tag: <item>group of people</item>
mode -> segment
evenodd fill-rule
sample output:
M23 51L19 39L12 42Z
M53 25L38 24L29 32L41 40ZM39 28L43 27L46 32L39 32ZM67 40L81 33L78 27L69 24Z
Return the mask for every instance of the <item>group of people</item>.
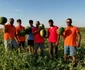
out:
M70 18L69 17L66 21L67 27L66 27L64 32L62 32L64 33L60 35L59 33L58 35L58 29L59 27L55 25L54 26L54 21L52 19L48 20L48 23L50 27L48 29L48 33L45 37L41 37L40 33L40 29L37 27L41 24L40 23L39 21L36 21L36 26L33 25L33 20L29 20L29 24L32 29L32 32L27 35L28 36L28 40L29 52L30 53L38 54L37 53L38 48L40 48L40 55L44 56L43 55L44 50L44 38L47 38L48 42L49 50L50 57L51 59L56 58L57 58L58 53L56 52L58 52L58 48L60 37L61 35L64 39L64 61L67 61L68 59L68 54L70 51L70 56L72 56L73 61L72 61L75 65L76 63L76 53L77 49L80 45L81 37L79 29L75 26L72 25L72 19ZM12 18L10 18L8 24L2 26L4 26L3 30L4 32L4 44L6 49L8 49L13 48L18 49L21 45L24 49L25 47L26 36L19 36L18 33L20 30L24 30L25 29L23 25L22 27L22 23L21 19L18 19L17 22L18 26L15 27L13 24L14 24L14 19Z

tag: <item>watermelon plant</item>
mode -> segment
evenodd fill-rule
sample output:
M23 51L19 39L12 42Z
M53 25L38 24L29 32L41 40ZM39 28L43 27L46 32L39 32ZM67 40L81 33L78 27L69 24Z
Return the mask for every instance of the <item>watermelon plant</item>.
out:
M85 70L85 32L84 34L85 28L81 29L83 28L80 28L82 38L80 47L76 50L78 50L76 54L77 54L77 67L73 67L72 64L72 58L69 58L67 63L64 62L63 57L64 53L63 55L64 51L63 42L63 38L61 37L60 43L58 47L58 58L56 59L52 59L54 60L49 59L49 54L48 50L49 52L48 47L48 42L46 38L45 40L45 46L46 44L44 51L44 57L40 56L40 54L36 55L32 54L29 54L28 51L23 51L25 52L18 53L17 50L13 49L15 50L8 50L8 52L6 52L4 47L4 43L0 43L0 70ZM3 34L0 29L0 42L3 42ZM39 49L38 51L40 51Z

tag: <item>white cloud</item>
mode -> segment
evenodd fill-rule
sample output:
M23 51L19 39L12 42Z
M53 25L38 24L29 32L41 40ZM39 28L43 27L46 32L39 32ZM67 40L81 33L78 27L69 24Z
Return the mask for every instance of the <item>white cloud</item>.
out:
M21 10L17 9L14 11L19 12L24 12Z

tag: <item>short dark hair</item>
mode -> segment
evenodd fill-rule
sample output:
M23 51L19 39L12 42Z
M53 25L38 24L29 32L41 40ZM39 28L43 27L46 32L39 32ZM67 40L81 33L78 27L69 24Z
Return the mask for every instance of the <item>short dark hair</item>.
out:
M33 20L28 20L30 21L28 22L33 24Z
M11 20L15 20L12 18L8 19Z
M21 19L19 19L16 21L21 23Z
M67 18L68 21L69 19L72 24L72 19L71 18Z
M38 21L37 22L40 26L40 21Z
M47 22L53 23L55 22L51 19Z

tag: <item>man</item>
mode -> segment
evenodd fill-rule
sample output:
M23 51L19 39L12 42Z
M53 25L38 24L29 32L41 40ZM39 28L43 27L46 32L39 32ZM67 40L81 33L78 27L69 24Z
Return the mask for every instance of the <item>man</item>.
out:
M72 56L73 62L72 60L74 67L76 64L76 53L77 49L80 45L81 37L80 32L78 28L72 25L72 20L73 19L69 18L66 20L67 28L66 27L65 31L63 35L64 39L64 60L67 61L68 57L68 50L70 52L70 56ZM78 37L77 44L76 42L76 38Z
M3 28L4 34L4 42L6 50L9 49L15 48L16 50L18 47L18 45L15 39L16 39L16 29L14 25L13 26L14 22L14 20L15 19L11 18L9 19L9 23L3 26L5 27Z
M50 57L51 59L56 58L57 58L58 45L59 41L58 43L59 39L58 41L59 36L57 30L58 30L58 26L55 26L53 20L51 19L48 21L50 28L48 28L48 36L49 48Z
M40 53L42 57L43 55L44 43L44 38L40 36L40 29L37 27L41 24L40 23L38 20L36 23L36 27L34 27L32 31L34 35L34 54L37 54L37 51L40 46Z
M19 36L18 34L20 30L25 30L25 28L21 25L22 23L21 19L18 19L17 22L18 26L16 28L16 32L17 38L16 36L20 49L21 50L22 50L21 47L21 45L24 49L25 51L25 36Z
M34 35L31 33L29 33L28 38L28 43L29 49L29 53L34 53ZM29 24L32 29L34 28L33 24L33 20L29 20Z

